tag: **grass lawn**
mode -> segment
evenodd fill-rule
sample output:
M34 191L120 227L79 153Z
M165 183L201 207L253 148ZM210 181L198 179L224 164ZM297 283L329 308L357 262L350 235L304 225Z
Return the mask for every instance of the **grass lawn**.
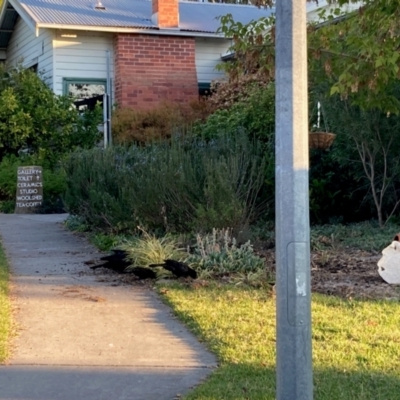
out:
M11 317L10 303L9 301L8 292L9 274L7 262L5 255L0 242L0 363L4 361L8 354L8 341L10 332L11 322L10 323Z
M193 390L185 399L217 400L256 399L264 400L275 399L275 298L264 289L211 285L205 287L191 288L180 286L160 287L160 292L164 298L174 309L177 314L219 358L220 366L208 380ZM396 302L346 300L314 294L312 307L313 321L314 399L319 400L396 400L400 398L400 304Z

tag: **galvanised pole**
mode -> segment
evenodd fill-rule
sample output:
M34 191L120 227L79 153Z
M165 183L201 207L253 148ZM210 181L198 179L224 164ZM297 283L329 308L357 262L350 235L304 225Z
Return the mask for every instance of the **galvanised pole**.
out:
M277 307L277 400L313 400L312 370L311 329L310 262L309 191L308 107L307 80L307 57L306 6L304 0L276 0L276 193L276 245L277 279L276 283Z

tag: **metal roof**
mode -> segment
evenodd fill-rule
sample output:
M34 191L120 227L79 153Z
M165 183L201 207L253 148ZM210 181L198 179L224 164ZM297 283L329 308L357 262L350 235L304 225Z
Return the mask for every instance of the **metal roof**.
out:
M151 20L152 9L151 0L101 0L102 5L106 8L104 10L94 9L99 0L5 0L0 17L0 48L6 48L19 13L28 20L37 28L43 26L49 28L57 28L61 26L65 29L81 27L86 29L101 30L135 29L158 30L158 28ZM259 9L257 7L232 4L212 3L192 1L179 1L179 8L180 23L178 30L174 30L176 34L187 32L194 32L198 34L215 35L220 23L217 17L231 13L235 21L246 23L272 14L271 10Z
M204 2L187 1L187 2L182 1L179 3L180 19L180 29L183 30L201 32L215 33L220 25L220 21L216 18L228 14L232 14L234 21L246 24L253 20L257 20L262 17L269 17L273 12L264 8L259 8L252 6L233 4L214 3Z
M150 28L155 27L151 20L151 2L148 0L103 0L102 3L106 10L95 10L96 0L18 0L18 2L33 18L38 24L73 25L95 27L119 27L142 28Z

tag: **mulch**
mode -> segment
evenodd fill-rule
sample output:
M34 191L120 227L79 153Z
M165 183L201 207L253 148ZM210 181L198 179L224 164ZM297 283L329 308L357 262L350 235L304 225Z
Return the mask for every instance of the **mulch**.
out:
M389 285L379 276L377 263L381 257L381 253L364 251L355 249L328 249L311 252L311 283L313 292L337 296L345 298L372 299L381 299L400 300L400 285ZM259 250L258 253L266 259L267 268L275 268L275 249L269 249L267 250Z

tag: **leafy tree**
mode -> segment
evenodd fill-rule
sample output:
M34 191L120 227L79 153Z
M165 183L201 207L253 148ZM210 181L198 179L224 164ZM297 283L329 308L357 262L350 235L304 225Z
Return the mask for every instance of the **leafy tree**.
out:
M400 112L400 103L393 94L388 96L387 92L400 77L399 65L400 55L400 8L397 0L365 0L358 10L348 14L345 5L358 2L354 0L339 0L330 2L334 4L330 10L322 10L319 21L308 24L309 58L310 79L311 83L329 80L331 84L330 94L336 93L365 109L377 108L387 112ZM235 55L235 60L219 66L229 74L230 79L236 79L241 75L255 74L261 80L272 80L274 76L274 67L275 21L274 16L253 21L246 25L236 22L229 14L220 18L221 22L220 32L233 39L232 51ZM258 3L270 6L269 0Z
M397 157L397 119L390 116L400 113L400 98L396 92L399 76L400 23L398 1L394 0L365 0L356 12L346 13L342 7L356 1L350 0L337 0L329 12L323 10L320 15L321 21L308 25L309 59L309 84L311 89L324 87L329 89L319 95L322 100L329 94L342 99L338 103L343 110L336 120L344 124L335 132L345 135L346 151L357 153L364 177L369 181L370 193L376 208L381 227L396 210L399 204L397 197L397 179L399 172ZM232 62L221 66L228 74L231 84L235 85L251 74L263 84L274 79L274 60L275 30L273 17L252 22L245 26L233 20L232 16L228 15L221 18L220 32L233 39L232 51L236 54Z
M255 80L265 82L273 80L274 76L274 61L275 57L274 38L274 32L273 25L275 20L274 16L268 17L263 17L256 21L252 21L248 24L243 24L234 20L232 14L228 14L220 18L221 25L218 31L228 37L232 38L233 42L230 51L234 54L234 58L228 62L220 64L217 68L225 71L228 75L230 81L236 81L243 76L251 76Z
M315 24L309 26L310 71L318 71L322 67L325 74L319 76L323 79L328 79L332 83L330 94L337 94L364 109L379 109L385 112L400 113L400 103L391 90L400 77L399 65L400 57L400 8L397 0L365 0L363 6L354 12L346 15L340 7L331 10L328 14L325 10L319 15L326 23L322 27ZM338 6L343 5L349 1L340 0ZM340 22L335 22L335 18Z

